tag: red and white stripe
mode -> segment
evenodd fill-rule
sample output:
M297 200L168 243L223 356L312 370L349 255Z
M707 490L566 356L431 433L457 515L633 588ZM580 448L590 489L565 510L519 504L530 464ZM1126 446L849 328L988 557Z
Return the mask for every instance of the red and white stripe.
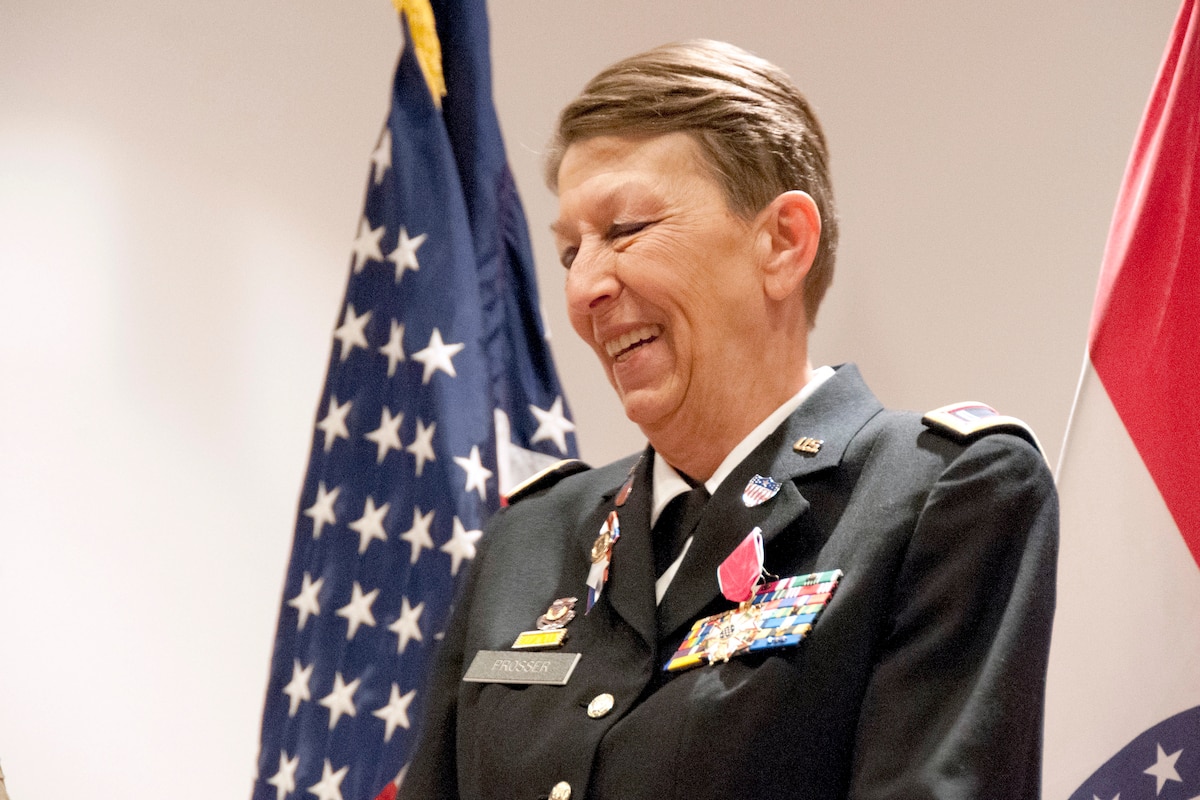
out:
M1091 322L1087 357L1058 473L1063 518L1057 611L1051 655L1047 702L1044 798L1066 798L1099 766L1144 730L1179 712L1200 705L1200 9L1194 0L1184 0L1126 170L1108 240Z

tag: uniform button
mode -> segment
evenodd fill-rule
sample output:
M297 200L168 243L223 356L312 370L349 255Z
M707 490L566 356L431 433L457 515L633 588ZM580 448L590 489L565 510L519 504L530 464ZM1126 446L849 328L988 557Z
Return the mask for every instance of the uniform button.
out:
M587 712L589 717L595 719L601 718L608 714L612 709L614 705L614 698L612 694L606 693L602 693L593 698L588 705Z
M564 781L559 781L552 789L549 796L549 800L568 800L571 796L571 788L570 784Z

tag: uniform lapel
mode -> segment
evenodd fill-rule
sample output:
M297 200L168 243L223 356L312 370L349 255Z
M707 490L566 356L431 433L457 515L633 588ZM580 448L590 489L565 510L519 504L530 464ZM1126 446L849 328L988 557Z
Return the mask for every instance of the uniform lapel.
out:
M620 487L607 494L607 504L600 518L601 523L611 509L617 511L620 527L620 537L613 547L609 578L601 597L600 603L607 599L613 610L637 631L653 649L656 641L656 608L654 590L654 563L650 537L650 519L651 495L650 467L653 452L648 448L634 467L632 490L623 506L616 508L615 497ZM592 536L599 534L599 522Z
M855 366L845 364L772 433L726 478L707 505L689 549L658 610L658 630L668 636L693 619L719 595L716 568L755 527L761 528L765 544L785 530L807 511L809 507L796 482L816 472L838 466L853 435L883 407L864 384ZM760 505L748 509L741 498L746 485L757 474L771 477L782 484L778 494ZM792 445L803 436L824 441L816 454L797 453Z

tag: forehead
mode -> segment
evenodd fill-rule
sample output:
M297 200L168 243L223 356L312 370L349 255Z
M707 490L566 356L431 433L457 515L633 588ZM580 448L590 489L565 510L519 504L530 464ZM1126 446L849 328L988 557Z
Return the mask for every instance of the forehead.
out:
M572 144L565 151L558 170L557 190L560 194L569 187L596 173L603 172L641 172L709 176L711 171L701 147L693 136L683 131L655 135L602 135L586 138Z

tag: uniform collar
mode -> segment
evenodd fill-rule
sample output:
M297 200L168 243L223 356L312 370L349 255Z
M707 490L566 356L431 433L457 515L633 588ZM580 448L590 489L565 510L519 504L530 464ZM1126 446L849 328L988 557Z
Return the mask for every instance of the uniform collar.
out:
M812 376L802 389L782 404L761 422L730 451L704 485L710 495L715 495L719 487L741 462L748 456L826 381L836 373L831 366L822 366L814 371ZM650 523L652 528L670 500L692 488L668 462L656 450L652 472L652 501Z
M668 635L690 621L711 601L719 595L715 569L753 528L759 527L766 545L809 510L809 502L800 491L800 483L823 471L837 468L852 439L883 407L863 382L855 366L848 364L836 368L836 373L757 446L727 477L706 507L689 547L681 560L669 588L660 595L657 618L661 631ZM746 505L742 498L743 488L756 474L771 477L781 485L776 496L761 505ZM800 439L811 440L816 446L811 450L798 450L792 445Z
M815 370L812 377L801 390L778 407L733 448L710 478L704 484L710 496L715 495L721 484L761 443L777 429L827 380L835 374L835 370L827 365ZM655 451L652 472L652 500L650 518L651 530L669 501L692 488L668 462L659 453ZM676 560L657 579L655 585L656 604L661 601L692 544L692 537L688 537Z

